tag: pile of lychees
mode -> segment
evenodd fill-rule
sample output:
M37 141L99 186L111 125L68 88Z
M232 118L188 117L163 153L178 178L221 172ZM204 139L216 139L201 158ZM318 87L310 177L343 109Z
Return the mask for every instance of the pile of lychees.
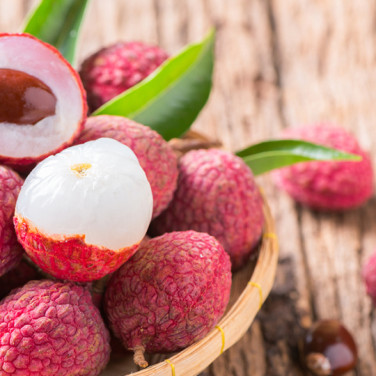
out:
M255 252L263 230L264 221L261 196L251 171L241 158L220 149L193 150L178 158L171 145L150 128L120 116L104 115L87 117L86 91L91 111L143 79L167 59L167 54L159 48L137 43L120 43L99 51L84 62L79 75L56 49L27 34L0 34L0 163L0 299L0 375L98 375L108 363L110 352L110 330L134 355L137 365L147 366L143 352L171 352L179 350L204 337L217 323L226 309L231 290L231 271L241 268ZM316 207L348 208L363 203L372 193L372 173L368 156L338 129L324 131L320 129L313 134L329 134L325 144L364 156L356 185L350 178L354 173L352 164L328 164L325 169L304 166L281 171L277 177L278 183L301 201ZM108 279L104 295L94 305L91 293L92 282L102 278ZM331 191L333 175L339 191ZM346 187L342 196L338 196L342 184Z
M3 165L0 169L0 274L2 299L0 303L0 375L98 375L108 363L110 352L110 331L130 350L134 351L136 364L147 366L143 352L171 352L179 350L204 337L217 323L226 309L231 290L231 271L244 265L255 250L263 229L262 199L251 172L242 159L228 152L217 149L191 151L179 159L171 145L150 128L123 117L106 115L87 117L86 90L92 110L144 78L168 57L161 49L138 43L119 44L100 51L84 62L79 75L56 49L27 34L1 34L0 42L0 160ZM104 294L94 305L90 286L103 277L109 278ZM103 318L97 305L102 306Z

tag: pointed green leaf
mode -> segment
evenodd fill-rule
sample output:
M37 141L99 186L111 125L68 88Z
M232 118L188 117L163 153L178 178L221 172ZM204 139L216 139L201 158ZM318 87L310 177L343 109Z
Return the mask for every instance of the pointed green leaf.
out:
M23 31L33 35L42 40L56 47L70 63L74 64L76 45L79 31L87 5L88 0L41 0L39 4L31 13L28 17Z
M285 140L274 140L258 143L236 153L239 156L243 159L252 170L255 175L259 175L268 171L301 162L319 160L324 161L335 160L360 161L361 157L358 155L347 153L339 150L326 147L305 141L284 139Z
M198 43L189 45L177 55L169 59L157 69L154 73L138 84L111 100L95 111L92 115L100 115L104 114L124 116L151 127L163 136L166 140L180 136L187 131L207 101L212 85L212 75L214 60L214 50L215 34L212 30L205 39Z

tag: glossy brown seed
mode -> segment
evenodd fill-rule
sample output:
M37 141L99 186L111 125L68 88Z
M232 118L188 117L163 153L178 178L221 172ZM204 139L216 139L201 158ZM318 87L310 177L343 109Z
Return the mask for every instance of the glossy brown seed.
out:
M357 360L357 350L356 345L352 336L346 328L338 320L322 320L314 324L309 330L304 340L303 353L305 364L315 375L326 376L334 376L341 375L355 367Z
M0 122L5 122L20 125L24 125L29 124L34 125L41 120L47 117L55 114L56 106L56 98L51 89L39 79L21 71L10 69L0 68Z

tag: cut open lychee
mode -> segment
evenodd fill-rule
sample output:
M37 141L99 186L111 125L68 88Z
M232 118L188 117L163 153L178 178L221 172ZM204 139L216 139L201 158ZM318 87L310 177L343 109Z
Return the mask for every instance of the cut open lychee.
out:
M14 166L29 165L39 161L50 155L58 152L73 143L74 139L80 133L87 111L86 96L78 74L55 48L27 34L0 34L0 161Z
M98 279L115 270L134 253L145 234L151 219L153 203L150 185L134 153L128 147L113 139L103 138L83 144L71 147L39 163L26 179L17 201L14 220L17 236L32 260L41 268L57 278L83 282Z

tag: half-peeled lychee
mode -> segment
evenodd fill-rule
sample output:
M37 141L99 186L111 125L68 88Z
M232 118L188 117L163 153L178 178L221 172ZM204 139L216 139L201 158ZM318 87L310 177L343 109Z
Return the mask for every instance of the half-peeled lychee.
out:
M153 203L151 189L145 174L133 152L128 147L112 139L102 138L84 144L71 147L41 162L37 166L27 177L17 200L14 222L18 238L32 260L45 271L58 278L82 282L98 279L115 270L134 253L145 234L151 219Z
M41 160L50 155L58 152L73 143L74 139L80 132L87 112L86 97L79 76L70 65L55 48L27 34L0 34L0 161L13 166L23 166L32 164Z

